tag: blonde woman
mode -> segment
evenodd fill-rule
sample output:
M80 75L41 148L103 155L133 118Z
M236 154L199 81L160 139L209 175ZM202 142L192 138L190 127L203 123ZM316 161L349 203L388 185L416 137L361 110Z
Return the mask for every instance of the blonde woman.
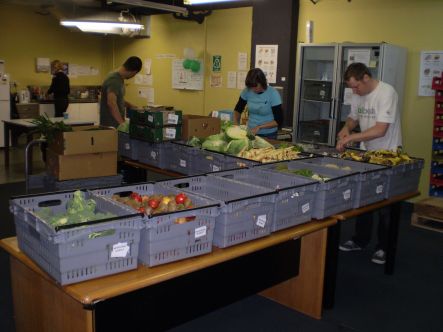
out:
M53 76L51 85L48 90L48 94L52 93L54 97L55 117L63 117L63 113L67 110L69 103L68 97L70 92L70 84L68 76L65 73L63 64L58 60L54 60L52 63L53 72Z

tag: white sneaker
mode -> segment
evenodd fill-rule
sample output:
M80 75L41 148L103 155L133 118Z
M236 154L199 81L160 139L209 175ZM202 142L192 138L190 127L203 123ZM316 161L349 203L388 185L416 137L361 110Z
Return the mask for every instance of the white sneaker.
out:
M386 252L381 249L379 250L377 250L373 255L371 261L374 263L382 265L386 263Z
M344 243L340 245L339 244L339 249L343 251L349 252L350 251L356 251L361 250L363 249L354 242L355 241L349 240Z

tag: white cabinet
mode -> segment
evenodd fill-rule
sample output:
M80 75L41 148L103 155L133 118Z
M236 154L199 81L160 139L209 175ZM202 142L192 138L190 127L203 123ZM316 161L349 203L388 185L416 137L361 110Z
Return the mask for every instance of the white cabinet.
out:
M55 115L55 111L54 104L39 104L39 115L43 115L45 114L49 117L54 117Z
M69 119L73 120L86 121L90 121L97 125L99 124L99 103L70 103L67 111L69 115Z

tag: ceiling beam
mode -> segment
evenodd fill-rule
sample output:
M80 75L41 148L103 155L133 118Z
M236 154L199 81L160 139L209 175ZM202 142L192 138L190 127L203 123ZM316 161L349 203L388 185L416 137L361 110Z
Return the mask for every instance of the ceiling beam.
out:
M148 8L160 10L167 11L175 13L180 13L186 15L188 14L188 10L184 7L182 7L158 3L150 1L134 0L111 0L107 1L107 5L114 3L119 4L123 4L132 6L137 7Z

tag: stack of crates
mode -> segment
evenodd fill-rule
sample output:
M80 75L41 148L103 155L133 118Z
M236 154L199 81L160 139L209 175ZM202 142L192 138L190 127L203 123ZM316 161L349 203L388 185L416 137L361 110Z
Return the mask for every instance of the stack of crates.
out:
M176 110L168 110L162 107L158 108L149 108L142 111L136 111L132 110L130 113L130 122L129 129L130 137L133 138L151 143L158 143L173 140L180 140L182 133L182 111Z
M302 160L287 161L257 166L256 168L276 173L289 175L300 178L307 178L293 173L296 171L309 170L326 178L327 179L318 182L317 190L315 195L314 206L312 217L316 219L322 219L332 215L352 209L356 198L357 184L359 180L359 174L351 172L329 168L321 165L316 165L304 161L310 159L300 159Z
M120 156L128 158L134 160L138 160L138 153L139 149L138 146L139 141L131 138L129 134L124 132L119 131L118 134L118 152Z
M145 216L141 233L140 247L139 252L139 261L143 264L149 266L154 266L212 252L212 244L216 218L219 212L218 207L219 203L212 200L188 193L186 195L191 201L193 207L185 210L166 212L149 216ZM177 195L183 192L176 188L169 188L158 184L149 183L145 184L133 185L101 189L97 189L92 193L111 200L113 195L128 195L134 192L140 195L145 195L149 196L154 195ZM177 223L180 219L188 220L183 223Z
M161 183L167 186L179 188L183 191L217 201L221 204L219 217L217 215L213 243L216 247L223 248L266 236L270 234L272 222L274 214L274 204L276 192L273 188L265 188L221 177L211 176L196 176L192 177L162 181Z
M43 207L49 207L54 214L66 213L68 201L74 197L74 190L43 195L29 195L12 198L10 202L10 208L14 218L19 248L46 272L62 285L65 285L130 270L137 267L140 237L140 232L142 225L142 214L134 212L130 209L96 196L89 192L84 192L85 198L94 200L96 204L96 212L111 213L117 217L60 226L52 226L49 221L41 218L38 213Z

